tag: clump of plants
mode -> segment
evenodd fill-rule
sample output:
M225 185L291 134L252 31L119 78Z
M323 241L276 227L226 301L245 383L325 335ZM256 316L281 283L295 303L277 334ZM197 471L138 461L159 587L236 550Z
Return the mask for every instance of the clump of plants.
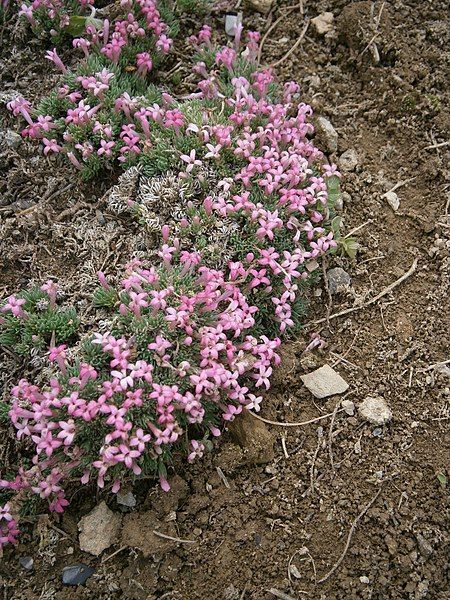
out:
M38 386L24 379L12 390L11 422L32 450L31 464L22 467L14 479L0 481L8 502L4 509L3 539L14 542L21 499L32 493L47 501L51 511L62 512L67 505L66 489L69 481L94 482L117 493L124 481L155 474L168 491L166 473L173 451L184 451L189 461L201 456L224 425L243 410L259 410L263 390L269 389L273 366L278 364L280 340L299 325L304 309L304 287L311 282L316 261L336 246L328 194L335 195L339 174L334 166L323 164L323 155L312 143L311 107L298 102L299 86L292 82L279 86L271 70L257 68L258 34L250 32L243 46L239 27L232 47L214 47L210 29L206 26L190 40L195 52L195 70L200 76L198 91L180 101L139 79L143 97L112 86L124 76L120 60L99 72L92 70L98 55L85 57L83 76L66 73L58 110L51 104L37 115L19 99L9 107L30 120L26 133L42 139L46 153L64 153L85 176L117 161L127 170L109 198L111 210L129 212L158 236L158 250L149 262L132 259L117 290L100 272L100 284L92 303L108 315L79 346L71 349L53 339L48 353L54 372L46 385ZM48 136L42 138L42 127L47 127Z
M49 280L39 288L34 288L17 295L11 295L7 300L0 304L0 344L10 347L20 356L32 356L34 350L45 350L51 342L58 344L70 340L78 331L79 323L75 309L71 307L63 307L58 304L62 294L56 283Z

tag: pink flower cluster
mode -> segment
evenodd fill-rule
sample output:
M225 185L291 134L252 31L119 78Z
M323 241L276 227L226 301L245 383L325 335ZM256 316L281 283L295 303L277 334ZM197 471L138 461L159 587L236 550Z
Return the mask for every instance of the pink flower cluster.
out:
M147 267L135 259L129 266L120 291L119 317L124 334L95 333L92 344L100 349L106 360L105 368L97 369L87 362L69 362L65 345L51 348L48 357L58 371L44 390L23 379L12 391L13 400L10 417L19 439L31 442L35 452L30 469L22 469L13 481L0 480L0 487L12 490L27 490L48 501L50 510L61 513L68 504L64 490L66 479L75 477L85 484L93 476L101 489L108 483L116 493L127 478L140 475L146 468L144 458L150 457L159 472L162 486L167 489L164 466L168 449L177 442L183 444L192 431L203 431L203 439L190 439L186 453L189 462L202 455L208 435L220 436L219 420L230 421L246 407L258 410L261 399L258 389L269 389L272 366L280 362L276 352L281 340L258 339L251 335L256 307L249 305L240 287L222 272L201 265L198 255L180 249L176 238L171 246L162 246L162 267ZM159 329L147 341L138 343L130 332L149 322L160 323ZM100 281L110 290L104 276L100 273ZM187 287L186 276L192 284Z
M12 516L11 512L11 508L8 502L4 506L0 507L0 550L4 545L9 544L17 544L17 537L20 532L18 528L16 519Z
M95 0L76 0L76 2L68 2L65 0L33 0L31 1L18 2L20 7L19 16L25 17L33 28L37 28L40 25L44 25L49 19L52 23L52 28L49 33L54 36L58 31L69 27L71 14L89 14L90 10L85 8L92 6Z

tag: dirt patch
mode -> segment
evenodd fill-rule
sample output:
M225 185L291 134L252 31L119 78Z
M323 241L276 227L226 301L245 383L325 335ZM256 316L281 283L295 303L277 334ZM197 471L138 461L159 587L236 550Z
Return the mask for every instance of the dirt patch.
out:
M297 79L316 113L329 118L339 135L335 159L349 149L355 150L359 163L343 178L345 234L358 227L355 235L361 247L356 261L337 256L327 267L341 267L352 276L351 287L330 300L322 281L314 288L304 336L287 347L274 389L265 401L262 416L278 422L306 421L335 411L339 397L315 401L300 382L300 375L330 363L350 385L346 398L358 404L367 396L382 396L392 411L392 421L380 427L344 412L298 429L267 425L275 453L267 465L245 460L247 449L226 435L213 454L192 465L175 461L181 492L171 500L149 482L135 490L138 506L124 518L134 525L137 536L161 526L161 532L196 544L157 540L168 551L151 557L126 547L105 562L79 552L76 522L101 500L75 489L71 508L59 523L34 520L26 526L19 549L6 551L0 568L5 598L142 598L271 600L274 588L293 598L347 599L352 598L445 600L450 586L448 567L450 505L448 491L437 478L449 474L450 454L449 410L448 331L449 224L448 67L448 14L445 2L419 3L413 0L387 3L333 1L305 2L275 28L263 46L263 62L270 64L281 59L298 39L306 19L328 10L335 15L336 30L322 37L309 29L302 43L276 68L281 79ZM1 167L5 179L0 217L4 236L1 261L1 297L30 281L56 275L67 287L67 294L76 299L76 278L81 268L87 291L95 271L108 255L119 265L138 235L132 223L104 214L102 206L94 207L114 180L114 175L93 186L71 188L57 197L52 194L73 182L71 170L51 167L34 147L23 142L16 150L8 149ZM52 86L52 77L42 71L42 41L27 49L21 37L15 41L4 31L2 86L7 91L29 83L36 96ZM78 561L90 564L97 570L84 587L66 590L60 584L61 568ZM376 303L339 318L313 323L349 307L360 306L404 274L418 258L417 271L393 292ZM278 2L268 17L244 12L244 25L265 31L291 3ZM341 557L354 521L380 490L379 496L356 524L343 560L325 583L318 583ZM321 350L302 354L311 332L319 332L328 345ZM82 226L96 232L88 241L96 250L80 258ZM10 356L3 370L4 394L19 368ZM395 213L382 195L398 184L399 208ZM57 223L54 217L80 201L88 204ZM19 567L18 556L33 556L35 570L28 572ZM11 432L1 454L11 460L14 447ZM14 44L21 57L20 65L4 53ZM16 127L3 110L2 129ZM34 88L31 82L38 74L41 81ZM119 543L104 554L122 549ZM49 173L58 180L51 187Z

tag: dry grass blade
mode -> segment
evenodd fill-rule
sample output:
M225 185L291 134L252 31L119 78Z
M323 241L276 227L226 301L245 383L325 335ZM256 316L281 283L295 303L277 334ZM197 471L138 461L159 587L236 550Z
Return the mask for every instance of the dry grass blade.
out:
M152 533L156 536L161 538L179 543L191 544L195 544L197 540L188 540L175 537L167 535L153 529Z
M296 427L311 424L319 421L333 416L334 412L311 419L307 421L290 423L286 423L269 420L262 417L256 414L251 411L248 411L253 417L262 421L267 424L284 427ZM345 409L341 409L336 412L341 412Z
M309 27L309 19L305 24L305 25L299 37L295 43L285 55L280 59L274 63L269 66L272 68L274 68L278 66L288 58L296 49L300 44L305 36L307 31Z

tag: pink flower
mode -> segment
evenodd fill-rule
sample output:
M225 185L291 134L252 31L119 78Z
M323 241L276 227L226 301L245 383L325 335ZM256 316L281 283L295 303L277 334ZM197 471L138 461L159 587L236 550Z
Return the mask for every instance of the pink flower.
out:
M2 306L1 311L5 313L9 311L16 317L24 318L27 316L22 307L26 303L26 299L20 299L13 295L12 295L7 298L6 304Z
M56 139L52 139L50 140L46 138L43 138L44 148L44 153L46 156L51 152L55 153L59 153L62 149L62 147L58 145Z

